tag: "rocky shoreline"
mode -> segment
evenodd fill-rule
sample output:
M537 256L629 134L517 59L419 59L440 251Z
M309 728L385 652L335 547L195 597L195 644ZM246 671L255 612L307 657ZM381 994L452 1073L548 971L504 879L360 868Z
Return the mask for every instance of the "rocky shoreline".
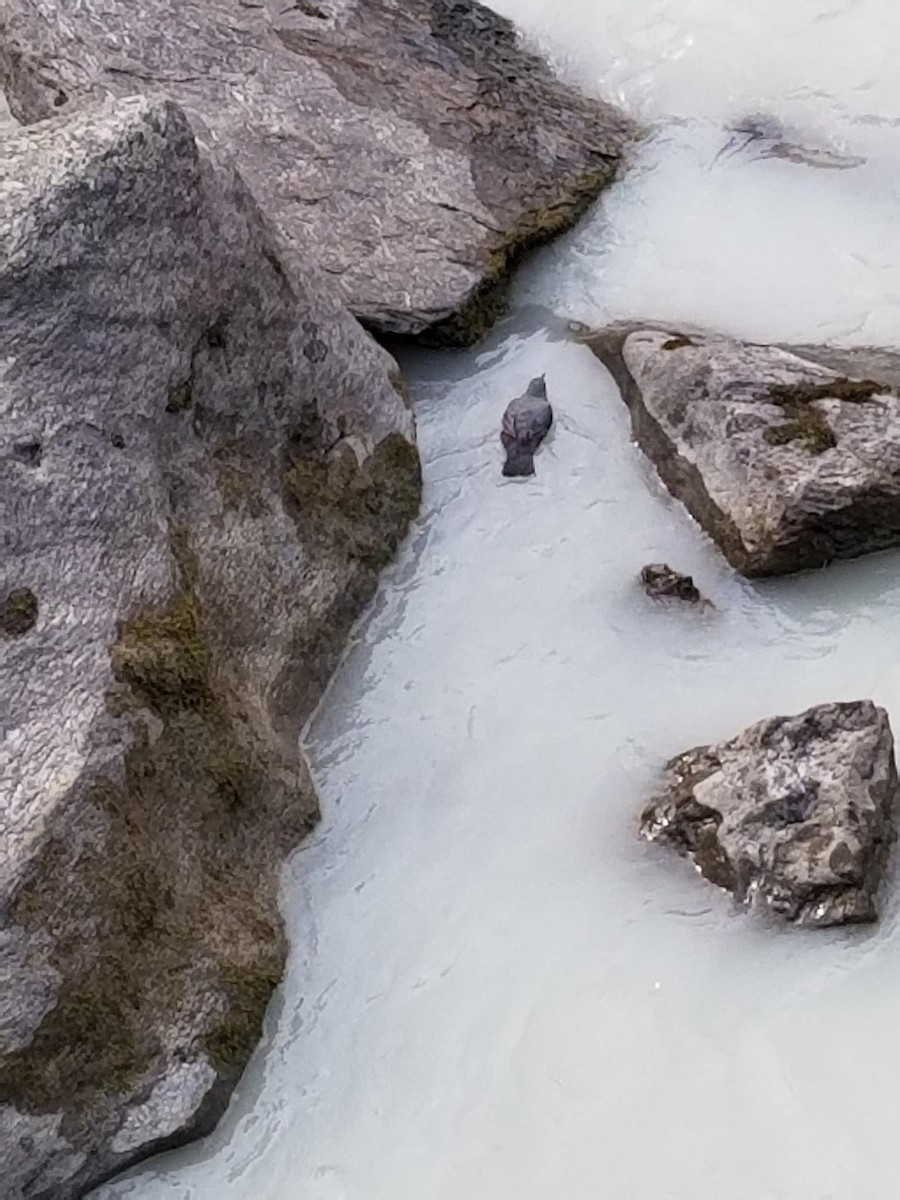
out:
M7 0L0 15L0 81L17 126L4 128L2 208L4 357L0 365L0 506L5 552L0 573L3 740L0 757L0 1200L73 1200L126 1167L214 1128L255 1045L287 954L276 889L283 860L319 819L318 798L297 742L359 617L419 511L422 484L413 417L397 365L374 335L445 347L474 344L502 311L509 274L525 251L571 226L616 176L641 130L629 116L558 81L505 20L470 0L319 0L283 10L267 0ZM758 344L650 320L577 333L612 374L630 411L635 439L667 487L745 577L779 576L900 545L900 354ZM730 740L673 758L641 821L641 834L689 859L710 882L801 926L872 921L892 844L899 790L888 714L863 699L762 721ZM541 375L504 415L505 474L527 478L555 419ZM737 128L766 155L821 167L856 163L753 122ZM712 610L692 578L662 562L647 564L637 579L654 602Z
M318 818L318 803L296 739L338 658L345 635L417 512L421 484L412 417L396 385L396 366L355 323L314 269L293 277L281 260L280 241L232 166L199 149L184 113L173 103L137 97L40 124L4 140L4 165L18 186L5 192L3 315L8 354L3 369L3 596L3 857L2 1053L0 1057L0 1159L5 1196L74 1196L138 1157L211 1128L256 1041L268 999L283 970L285 945L275 892L283 858Z
M610 371L629 410L634 438L668 489L712 539L733 568L750 578L791 574L900 545L900 355L888 350L751 344L704 330L651 321L622 323L578 335ZM686 857L713 883L799 925L824 926L877 920L878 892L895 834L898 793L893 741L887 714L869 701L819 706L795 717L773 716L724 744L687 751L667 764L660 791L641 817L641 835Z
M330 0L286 7L262 0L140 0L8 0L0 17L0 79L15 117L25 122L49 118L101 99L140 93L172 99L184 108L200 141L226 149L301 269L312 255L351 311L376 333L426 338L433 344L469 344L479 339L502 310L506 281L520 254L571 225L614 177L638 127L624 114L561 83L519 40L511 23L470 0Z
M286 949L276 890L283 859L318 819L318 801L297 740L339 657L348 631L418 511L422 483L413 423L396 364L362 327L446 344L474 341L501 310L504 281L523 250L571 224L614 175L637 126L621 113L558 82L502 19L468 0L333 2L281 12L262 2L73 4L67 0L11 0L0 16L0 79L18 127L4 131L2 204L4 361L0 369L0 499L5 547L0 590L0 651L3 667L0 837L0 1192L5 1200L70 1200L146 1156L204 1134L216 1124L259 1036L266 1005L283 972Z

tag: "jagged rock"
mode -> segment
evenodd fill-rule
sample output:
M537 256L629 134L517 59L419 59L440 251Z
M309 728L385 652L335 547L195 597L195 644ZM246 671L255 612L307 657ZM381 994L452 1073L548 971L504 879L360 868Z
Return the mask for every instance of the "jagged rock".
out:
M668 763L665 790L644 810L640 833L692 860L702 874L746 903L754 900L799 925L826 926L877 919L877 893L893 837L898 788L891 730L886 712L868 701L818 705L797 716L763 720L729 741L688 751Z
M96 97L144 92L172 96L211 137L232 148L254 194L301 256L308 246L338 285L345 300L365 324L384 332L462 343L475 340L499 312L499 287L521 250L570 225L613 176L634 126L621 113L556 81L542 62L519 46L512 24L471 0L321 0L285 5L263 0L5 0L0 13L0 75L16 118L29 122Z
M711 606L709 601L704 600L692 577L676 571L664 562L644 565L640 574L641 582L648 596L654 599L672 599L696 605Z
M420 483L411 417L392 381L393 362L343 309L314 268L296 277L282 258L282 245L234 170L198 149L186 116L173 104L138 97L6 134L0 149L0 320L5 335L0 374L0 601L0 1141L0 1191L5 1200L69 1200L125 1164L211 1129L257 1039L266 1002L282 971L286 946L276 902L278 868L319 812L296 739L338 656L346 632L417 509Z
M612 373L631 412L633 434L666 485L714 539L731 564L747 576L780 575L899 545L900 537L900 355L882 350L843 351L826 347L783 347L751 344L700 331L674 332L663 324L620 324L584 338Z

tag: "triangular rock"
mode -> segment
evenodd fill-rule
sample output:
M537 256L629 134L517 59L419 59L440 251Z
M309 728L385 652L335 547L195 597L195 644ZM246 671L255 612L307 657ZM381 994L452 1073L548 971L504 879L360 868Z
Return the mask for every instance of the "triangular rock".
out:
M641 834L691 859L703 875L745 903L755 899L797 924L818 926L871 921L877 918L876 896L893 836L898 787L891 730L886 712L869 701L823 704L793 717L776 717L755 724L731 740L685 752L668 763L664 790L649 804L641 819Z

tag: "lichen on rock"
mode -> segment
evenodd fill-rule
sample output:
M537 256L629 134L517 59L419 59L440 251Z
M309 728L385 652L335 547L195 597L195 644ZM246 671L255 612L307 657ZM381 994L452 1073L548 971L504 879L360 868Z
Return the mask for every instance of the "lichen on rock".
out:
M840 351L829 347L788 347L757 345L698 330L675 334L662 323L623 323L583 337L612 373L629 408L636 441L653 462L664 483L715 540L732 565L748 576L781 575L900 544L900 403L897 398L900 356L885 350Z
M641 817L641 835L690 859L708 880L732 893L742 903L754 902L796 924L819 927L876 920L879 889L895 832L898 786L893 741L887 714L869 701L819 705L793 717L777 717L762 721L728 741L687 751L668 763L662 787Z
M800 442L811 454L819 454L838 446L834 431L817 401L834 399L847 403L865 403L877 395L890 395L892 388L870 380L851 380L844 376L824 382L774 383L768 388L768 395L772 402L782 409L785 418L782 424L768 427L764 435L767 443L774 446L785 445L793 441Z
M22 636L35 626L38 615L38 600L31 588L18 587L12 589L0 603L0 635L10 638Z
M319 816L315 793L297 736L338 660L346 634L417 511L421 481L412 417L396 388L397 366L354 321L312 263L300 272L231 164L199 149L185 113L169 102L137 97L59 117L5 137L0 159L17 186L0 192L4 285L0 302L8 356L0 371L0 395L12 450L0 483L0 514L7 551L0 572L5 677L0 706L20 750L0 758L4 806L0 843L1 931L29 954L0 959L0 988L17 1021L0 1029L0 1173L9 1198L71 1200L128 1163L211 1130L260 1035L266 1004L283 971L286 943L276 898L280 865ZM289 496L288 463L331 463L337 446L352 452L354 467L329 469L326 488ZM32 441L40 429L40 461L15 449Z

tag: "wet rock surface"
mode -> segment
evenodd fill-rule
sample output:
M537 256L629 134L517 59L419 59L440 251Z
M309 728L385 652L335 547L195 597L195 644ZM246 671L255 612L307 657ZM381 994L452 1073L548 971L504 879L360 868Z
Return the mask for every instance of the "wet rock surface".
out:
M692 577L676 571L666 563L655 563L644 566L640 573L641 583L647 595L654 599L666 600L671 599L695 605L709 605L709 602L704 600Z
M313 253L356 315L377 331L463 344L475 340L499 313L507 270L521 251L569 225L612 178L635 127L621 113L556 81L543 63L520 45L511 23L470 0L328 0L287 6L264 0L9 0L0 13L0 76L16 118L28 122L79 106L85 99L140 93L171 97L183 105L202 137L228 146L260 203L302 259Z
M5 338L0 374L0 676L0 1192L5 1200L76 1197L118 1168L212 1128L259 1036L266 1003L283 970L285 942L277 904L278 874L286 854L317 819L318 803L296 737L340 655L344 637L418 508L420 481L412 418L395 387L395 364L354 321L313 266L294 274L279 240L232 166L199 149L186 116L174 104L137 97L10 133L1 144L0 315Z
M733 893L741 903L755 902L799 925L826 926L877 919L877 894L893 838L898 790L892 735L886 712L868 701L819 705L796 716L761 721L729 741L690 750L668 763L664 787L645 810L641 820L641 835L690 859L708 880Z
M900 355L879 349L846 351L814 346L786 347L750 344L701 331L674 331L661 325L625 323L585 338L613 375L630 410L634 435L672 494L682 501L736 569L749 576L784 574L900 545Z

